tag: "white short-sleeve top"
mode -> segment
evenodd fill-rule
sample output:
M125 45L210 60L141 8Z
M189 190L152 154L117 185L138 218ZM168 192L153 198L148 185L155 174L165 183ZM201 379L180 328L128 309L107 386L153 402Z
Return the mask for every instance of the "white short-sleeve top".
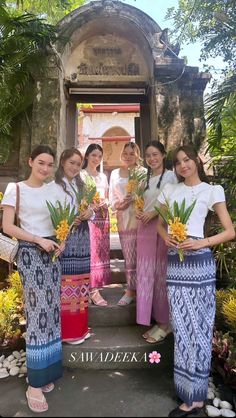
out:
M128 177L120 177L120 169L119 169L114 169L111 173L110 179L109 194L109 199L112 209L115 210L115 204L123 200L127 194L127 190L126 187L128 183L129 179ZM118 227L119 231L123 231L127 230L136 229L137 227L137 221L136 217L134 204L132 202L127 209L123 210L117 210L116 217L117 215ZM142 167L141 170L146 172L146 169Z
M150 177L149 183L149 187L144 193L144 200L145 204L144 207L144 211L153 211L155 206L159 206L160 204L157 199L158 196L163 189L166 184L168 183L172 183L176 184L177 182L177 178L174 172L169 170L168 170L166 171L165 171L161 181L160 188L157 188L157 185L160 179L161 175Z
M162 204L168 203L172 209L175 200L180 206L184 198L186 202L186 208L189 207L196 199L196 203L191 215L187 223L187 227L188 235L190 236L202 238L204 237L204 225L207 214L209 210L214 210L213 208L214 204L221 202L225 202L225 196L224 189L219 185L212 185L202 182L194 186L187 186L183 182L176 184L167 184L164 188L161 193L158 197L158 201Z
M106 174L102 173L96 173L98 174L94 176L90 174L85 170L87 169L83 169L82 171L81 169L81 178L84 179L86 175L92 177L96 184L97 191L99 192L101 198L104 199L107 197L108 191L108 182Z
M50 201L55 205L57 198L55 189L52 183L48 184L44 184L40 187L34 188L27 185L23 182L19 182L20 199L19 210L19 217L21 228L27 232L42 237L47 237L55 235L55 234L51 220L50 213L47 207L46 200ZM1 204L16 207L16 183L9 183L6 190Z

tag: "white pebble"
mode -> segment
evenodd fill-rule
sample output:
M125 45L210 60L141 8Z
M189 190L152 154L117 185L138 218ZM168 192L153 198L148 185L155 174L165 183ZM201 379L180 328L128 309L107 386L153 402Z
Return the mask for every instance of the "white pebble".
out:
M27 368L24 366L23 365L20 369L20 373L26 374L27 372Z
M220 404L220 408L224 409L228 409L232 410L233 408L231 404L229 402L225 401L221 401Z
M10 364L8 360L4 360L3 365L4 368L9 368Z
M19 378L24 377L24 374L19 374L18 376Z
M1 364L0 362L0 368L4 367L3 366L2 362Z
M207 415L210 417L216 417L221 416L221 414L220 410L213 406L209 405L207 405L206 408Z
M19 351L13 351L12 355L13 353L13 355L16 359L20 359L21 355Z
M11 362L15 359L13 355L10 355L7 357L7 361Z
M2 363L5 359L5 355L2 355L0 358L0 362Z
M208 390L207 399L212 400L215 398L214 392L212 390Z
M20 373L18 372L20 371L19 367L15 366L16 367L12 367L9 372L9 373L11 376L15 376Z
M219 398L215 397L213 401L213 403L214 407L218 408L220 405L221 400Z
M4 371L2 372L3 369L1 369L0 374L0 379L3 378L5 378L9 376L9 373L6 371Z
M221 416L231 418L231 417L235 417L236 414L235 413L233 410L226 408L222 408L221 410L220 408Z

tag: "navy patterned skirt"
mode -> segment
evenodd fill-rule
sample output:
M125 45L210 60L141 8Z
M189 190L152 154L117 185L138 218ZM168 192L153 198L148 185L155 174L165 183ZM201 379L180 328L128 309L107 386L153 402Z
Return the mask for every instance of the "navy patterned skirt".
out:
M26 320L26 355L29 385L33 387L41 387L56 380L62 376L62 355L61 332L60 292L61 278L61 269L59 259L52 263L52 255L40 249L34 244L23 241L21 240L17 257L17 265L24 289L24 297Z
M174 377L176 390L177 394L187 405L191 406L193 402L204 401L207 397L208 383L211 361L213 329L215 316L215 283L216 271L215 262L210 248L205 248L197 251L189 251L184 253L184 261L180 262L178 252L171 249L168 253L168 262L167 279L168 295L175 343L174 362Z

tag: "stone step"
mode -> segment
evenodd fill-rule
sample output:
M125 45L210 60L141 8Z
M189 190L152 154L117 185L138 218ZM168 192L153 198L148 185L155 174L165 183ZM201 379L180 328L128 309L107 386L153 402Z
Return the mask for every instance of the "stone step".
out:
M117 303L123 295L125 288L125 286L121 284L114 284L105 287L100 291L102 296L108 301L108 305L104 307L91 304L89 306L89 326L94 327L104 327L111 326L116 327L132 325L136 325L136 305L133 301L131 304L124 306L118 306Z
M126 279L124 269L124 261L123 259L115 258L110 260L111 276L111 282L112 284L121 283L126 283Z
M124 259L122 250L117 248L116 249L114 248L115 249L110 249L110 258L111 260L116 258L120 259Z
M142 334L148 328L136 325L135 326L117 327L96 327L91 332L91 337L82 344L77 346L63 343L63 366L69 368L109 370L120 369L137 369L152 368L156 367L160 371L164 372L173 368L173 334L168 335L164 341L157 344L149 344L142 338ZM149 355L155 351L161 355L159 364L149 362Z

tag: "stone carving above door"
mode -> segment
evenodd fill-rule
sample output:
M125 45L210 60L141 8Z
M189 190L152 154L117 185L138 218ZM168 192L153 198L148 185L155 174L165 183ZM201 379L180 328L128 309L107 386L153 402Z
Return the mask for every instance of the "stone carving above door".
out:
M139 46L125 39L115 35L107 34L108 35L92 37L80 43L78 47L72 52L66 67L66 78L73 82L73 81L84 80L90 77L100 78L109 80L113 77L120 78L143 80L147 79L148 75L148 70L147 65L139 48Z

